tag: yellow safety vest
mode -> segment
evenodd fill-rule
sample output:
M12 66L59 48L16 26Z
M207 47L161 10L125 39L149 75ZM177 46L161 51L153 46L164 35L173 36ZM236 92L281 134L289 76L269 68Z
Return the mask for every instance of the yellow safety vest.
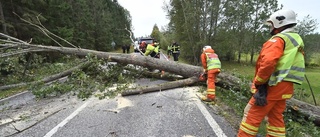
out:
M215 69L217 68L221 68L221 63L219 59L217 54L215 53L205 53L206 55L207 66L207 70Z
M153 51L154 52L157 54L159 52L159 48L160 46L159 45L157 46L156 47L151 44L148 44L146 49L145 56L146 56L150 55Z
M180 46L175 44L176 45L172 45L172 53L180 53Z
M285 47L283 55L279 60L277 64L274 72L271 76L268 83L270 86L277 85L277 82L278 83L282 81L289 81L298 84L302 84L303 80L304 80L305 70L305 62L303 52L304 44L302 38L296 33L279 33L274 36L271 39L275 37L279 37L283 39L285 42Z

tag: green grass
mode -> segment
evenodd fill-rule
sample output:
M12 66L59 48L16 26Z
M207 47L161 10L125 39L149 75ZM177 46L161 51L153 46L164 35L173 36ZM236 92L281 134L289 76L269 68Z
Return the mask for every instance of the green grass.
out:
M229 62L223 61L222 64L222 71L224 71L228 72L237 76L241 76L249 80L253 79L254 76L255 66L251 64L245 63L241 63L241 64L234 62ZM309 81L316 100L317 105L319 106L320 102L320 83L319 85L320 79L320 69L318 68L306 68L306 75ZM308 84L307 80L305 79L302 84L303 85L295 85L295 93L294 97L300 100L307 102L311 104L314 104L312 93Z
M315 104L314 103L312 92L314 95L314 97L316 100L317 105L319 106L320 100L320 86L319 81L320 83L320 69L318 68L307 68L306 70L306 74L307 80L306 78L302 84L303 85L295 85L295 98L302 100L311 104ZM309 85L310 84L312 91L310 89ZM307 78L309 82L309 83L308 85Z
M221 62L222 66L222 71L224 71L232 74L237 76L240 75L243 77L250 79L253 79L254 75L254 65L246 63L242 63L242 64L234 62L224 61Z

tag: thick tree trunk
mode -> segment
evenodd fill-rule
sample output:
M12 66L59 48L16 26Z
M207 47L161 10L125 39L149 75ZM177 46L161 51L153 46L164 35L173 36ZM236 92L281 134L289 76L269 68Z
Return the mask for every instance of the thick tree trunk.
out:
M319 106L315 106L298 100L293 98L289 99L291 100L287 100L287 108L291 108L290 109L295 111L305 116L306 119L311 120L313 121L315 125L320 126L320 108Z

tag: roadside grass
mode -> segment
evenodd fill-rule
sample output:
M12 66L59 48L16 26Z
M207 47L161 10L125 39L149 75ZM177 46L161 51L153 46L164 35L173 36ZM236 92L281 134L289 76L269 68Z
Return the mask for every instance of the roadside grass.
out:
M241 63L223 61L222 64L222 71L225 71L231 74L245 78L250 81L251 80L252 80L254 76L255 66L251 64L247 63ZM320 69L318 68L306 68L306 75L309 81L317 103L317 106L319 106L320 100ZM311 104L314 104L313 96L308 83L306 79L305 79L302 84L303 85L299 85L295 84L295 91L294 96L295 98Z
M318 68L307 68L306 71L306 77L302 85L295 85L295 95L294 97L300 100L302 100L311 104L314 104L313 94L316 101L318 107L319 106L320 100L320 69ZM308 83L309 80L309 85ZM308 78L308 82L307 80ZM311 90L310 88L311 86Z

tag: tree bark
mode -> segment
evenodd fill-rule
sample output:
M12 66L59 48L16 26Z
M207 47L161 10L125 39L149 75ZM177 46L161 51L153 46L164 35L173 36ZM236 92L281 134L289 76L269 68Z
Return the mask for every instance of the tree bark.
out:
M132 89L124 91L120 94L123 96L134 95L139 94L152 92L159 91L163 90L170 89L178 87L190 85L196 83L194 82L198 82L198 78L196 77L191 77L186 79L175 81L169 82L161 84L139 87L135 89Z
M287 100L287 108L289 108L305 116L306 119L311 120L312 120L315 125L320 126L320 108L319 106L315 106L298 100L293 98L289 99L291 100Z
M6 23L3 11L3 9L1 1L0 2L0 17L2 21L1 24L2 22L2 27L4 34L8 34L7 29Z

